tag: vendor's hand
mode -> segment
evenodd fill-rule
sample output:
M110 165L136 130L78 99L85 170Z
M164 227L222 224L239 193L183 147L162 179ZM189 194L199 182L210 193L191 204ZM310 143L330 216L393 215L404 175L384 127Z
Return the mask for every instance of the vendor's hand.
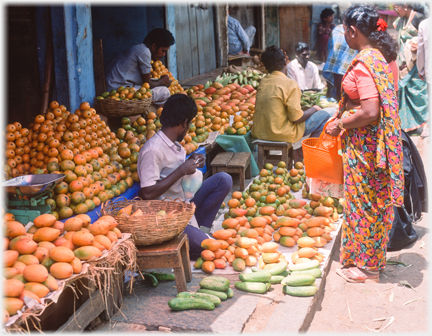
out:
M184 176L185 175L190 175L195 173L197 165L196 166L195 160L187 159L184 163L180 165L178 169L180 169Z
M203 154L198 153L194 153L190 155L189 159L194 160L196 163L196 167L201 168L203 168L205 164L205 155Z
M414 42L411 46L411 50L412 52L416 52L417 50L417 44L414 44Z
M338 125L340 119L338 118L333 121L330 122L327 126L325 130L326 134L333 136L337 136L340 134L341 130Z
M425 81L425 76L424 76L419 73L420 74L418 74L420 79L424 81Z
M162 75L160 78L160 83L164 86L168 87L170 86L172 81L170 80L168 75Z

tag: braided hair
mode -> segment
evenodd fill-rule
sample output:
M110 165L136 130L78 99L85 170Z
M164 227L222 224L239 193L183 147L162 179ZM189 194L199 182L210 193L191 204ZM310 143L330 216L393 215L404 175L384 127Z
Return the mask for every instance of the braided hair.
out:
M380 19L378 12L372 7L368 5L354 5L349 7L343 15L343 22L347 27L354 26L364 35L368 38L373 47L380 51L388 63L396 60L398 48L396 40L391 37L387 31L377 30L378 26L377 24L379 17Z

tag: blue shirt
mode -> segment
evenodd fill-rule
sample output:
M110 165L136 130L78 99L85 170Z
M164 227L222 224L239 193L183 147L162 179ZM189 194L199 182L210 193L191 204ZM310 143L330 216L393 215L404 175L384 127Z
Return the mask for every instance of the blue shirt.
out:
M249 52L250 47L250 43L248 35L246 34L239 21L235 19L228 15L228 40L229 48L228 53L232 55L236 55L243 50Z
M141 74L149 74L152 68L151 63L151 52L145 44L141 43L133 46L111 61L106 70L106 78L107 90L117 89L120 85L134 87L138 90L143 83Z

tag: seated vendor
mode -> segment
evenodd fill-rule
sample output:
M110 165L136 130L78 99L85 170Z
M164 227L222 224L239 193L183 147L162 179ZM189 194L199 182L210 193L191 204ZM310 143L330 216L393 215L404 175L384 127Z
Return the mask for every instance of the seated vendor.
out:
M246 55L250 56L249 52L253 42L254 37L256 32L256 28L252 26L249 26L244 30L239 21L231 16L236 14L239 8L240 7L236 5L232 6L232 4L229 8L227 27L228 29L228 51L229 55Z
M316 105L309 108L303 111L301 107L301 92L299 86L296 82L285 75L286 62L284 52L279 48L275 46L271 46L266 48L265 52L261 55L261 59L268 73L261 81L256 94L256 103L254 115L254 121L252 129L252 137L256 139L281 142L288 142L293 144L293 156L294 162L303 161L303 156L301 142L302 138L313 137L319 137L325 124L332 115L336 112L336 108L330 108L322 109Z
M188 96L181 94L175 94L166 100L160 119L163 126L159 131L144 144L140 151L138 159L138 171L141 189L138 195L145 200L154 200L169 197L173 199L179 198L185 200L185 193L182 187L182 180L185 176L194 174L197 168L204 167L205 161L204 155L192 153L186 161L186 151L179 143L185 136L192 120L197 114L197 107L195 101ZM195 261L202 253L201 242L210 237L198 227L210 229L223 201L232 188L232 179L230 175L222 172L213 175L205 180L190 202L196 203L195 216L184 231L189 238L190 258Z
M116 90L121 86L127 86L139 89L144 83L148 83L153 92L152 95L152 103L160 105L163 105L170 95L168 87L171 85L168 75L163 75L157 80L151 80L151 72L152 68L151 61L156 61L165 56L171 45L175 44L175 40L171 32L163 28L156 28L149 32L142 43L133 46L128 49L111 61L106 70L106 82L108 91Z
M296 58L287 65L285 74L290 78L297 82L299 89L303 91L312 89L321 90L325 88L325 84L321 80L319 74L318 66L309 60L310 54L310 49L308 44L303 42L299 42L296 46L295 50Z

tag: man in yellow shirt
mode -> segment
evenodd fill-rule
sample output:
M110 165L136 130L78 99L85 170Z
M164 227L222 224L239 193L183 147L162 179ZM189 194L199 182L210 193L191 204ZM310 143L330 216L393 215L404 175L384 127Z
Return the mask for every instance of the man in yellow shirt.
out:
M257 91L252 134L252 138L263 140L293 143L293 156L294 162L303 161L303 156L300 139L310 137L319 137L327 120L331 117L336 110L333 108L322 109L316 105L302 112L301 103L301 92L297 83L285 75L286 60L284 52L279 48L275 46L271 46L266 48L265 52L261 55L261 59L268 73L261 81Z

